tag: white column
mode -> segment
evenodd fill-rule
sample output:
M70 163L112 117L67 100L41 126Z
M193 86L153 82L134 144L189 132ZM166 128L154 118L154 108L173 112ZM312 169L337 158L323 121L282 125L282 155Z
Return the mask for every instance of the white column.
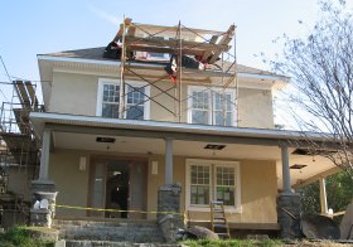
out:
M320 189L320 200L321 214L328 214L328 208L327 197L326 186L326 182L325 178L321 178L319 179Z
M288 194L292 193L291 188L290 170L289 163L288 146L284 145L282 145L281 148L282 170L283 190L283 193Z
M166 138L165 141L165 184L172 184L173 182L173 140L170 138Z
M42 145L40 162L39 179L40 180L48 180L49 162L49 155L51 134L51 130L47 128L44 128L42 139Z

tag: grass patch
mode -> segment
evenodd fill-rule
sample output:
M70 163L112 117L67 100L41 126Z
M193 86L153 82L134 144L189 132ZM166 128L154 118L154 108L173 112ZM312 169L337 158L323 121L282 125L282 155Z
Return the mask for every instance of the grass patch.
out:
M192 247L250 247L254 246L263 247L272 247L283 246L283 242L279 240L268 239L266 240L240 240L236 239L232 240L209 240L206 239L202 240L187 240L182 242L185 246Z
M40 240L32 237L29 230L25 227L16 227L11 229L4 233L0 234L0 247L54 247L54 243Z

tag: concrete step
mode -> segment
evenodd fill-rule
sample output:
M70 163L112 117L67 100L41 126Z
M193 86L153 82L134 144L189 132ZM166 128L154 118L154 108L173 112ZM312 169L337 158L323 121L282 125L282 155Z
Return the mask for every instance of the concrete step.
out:
M111 247L181 247L181 245L177 244L171 244L151 243L140 243L122 242L102 241L82 240L62 240L58 242L56 246L59 247Z
M57 220L54 223L54 227L60 230L59 238L67 240L79 240L96 241L95 244L99 244L100 241L126 242L143 243L163 243L164 241L162 234L156 222L154 221L128 221L130 220L122 221L123 220L115 221L87 221L81 220L77 221ZM85 242L82 242L83 245Z

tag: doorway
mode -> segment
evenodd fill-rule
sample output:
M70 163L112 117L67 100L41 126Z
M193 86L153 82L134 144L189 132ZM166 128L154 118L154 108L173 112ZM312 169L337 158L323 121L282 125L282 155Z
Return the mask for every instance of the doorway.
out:
M107 211L93 210L88 215L92 217L119 218L126 218L141 219L146 218L146 214L140 213L129 213L125 210L145 211L147 206L147 183L148 159L131 158L95 157L91 160L92 164L90 174L90 207L97 208L113 209L112 211L108 210ZM114 209L121 210L123 212L115 212Z
M105 217L112 218L127 218L128 213L123 211L128 210L129 194L130 174L130 165L128 161L121 161L117 162L113 161L108 163L107 170L106 193L106 208L111 209L115 209L122 210L122 212L106 212Z

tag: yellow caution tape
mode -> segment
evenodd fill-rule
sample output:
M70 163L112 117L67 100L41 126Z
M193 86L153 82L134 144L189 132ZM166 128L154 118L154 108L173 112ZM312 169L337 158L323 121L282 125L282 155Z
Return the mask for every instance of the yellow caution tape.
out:
M128 213L132 213L151 214L167 214L180 215L184 215L181 213L170 211L152 211L134 210L126 210L114 209L98 208L88 207L74 206L66 205L56 204L56 208L77 209L75 210L86 210L102 212L116 212L120 213L124 212Z

